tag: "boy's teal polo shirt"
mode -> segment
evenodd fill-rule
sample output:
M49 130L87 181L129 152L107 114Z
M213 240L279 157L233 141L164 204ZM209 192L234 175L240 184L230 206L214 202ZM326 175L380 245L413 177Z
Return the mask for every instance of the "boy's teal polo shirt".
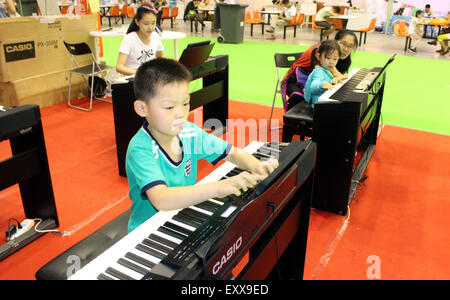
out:
M153 137L148 128L148 124L146 121L144 124L131 140L128 147L126 157L126 169L130 191L129 196L132 201L131 210L131 214L128 225L128 231L130 232L155 214L157 211L148 198L145 192L152 187L156 185L163 184L169 187L182 186L191 186L196 184L197 178L197 161L200 159L206 159L214 165L226 156L231 149L232 145L206 132L194 124L189 122L185 123L182 132L178 135L182 149L182 159L178 163L172 160Z

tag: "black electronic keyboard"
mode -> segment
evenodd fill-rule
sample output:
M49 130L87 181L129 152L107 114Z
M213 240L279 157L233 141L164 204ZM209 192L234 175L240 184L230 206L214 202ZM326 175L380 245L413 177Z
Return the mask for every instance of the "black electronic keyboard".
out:
M233 195L222 199L211 199L191 207L171 212L159 212L98 257L93 260L68 279L174 279L231 278L233 268L249 249L264 236L271 222L282 217L287 219L290 214L288 210L297 211L299 204L291 200L307 178L311 179L314 166L315 144L311 142L297 142L286 145L275 143L264 144L259 142L252 143L244 149L262 160L272 157L279 157L280 166L261 183L238 197ZM241 171L232 164L227 162L203 179L200 183L219 180L237 174ZM296 229L288 229L291 240L298 230L299 216L294 213ZM306 199L303 209L308 215L305 219L309 219L308 199L310 200L310 193L305 193ZM313 181L308 180L309 188ZM296 256L302 257L297 251ZM302 236L307 234L302 230ZM280 251L286 249L287 244Z
M394 59L395 55L388 60L383 68L365 69L353 69L349 74L348 80L325 92L316 103L314 109L312 140L317 143L317 148L316 168L314 178L313 207L319 209L339 214L345 215L349 204L361 179L375 147L376 143L386 76L386 68ZM355 159L357 150L363 152L359 160Z

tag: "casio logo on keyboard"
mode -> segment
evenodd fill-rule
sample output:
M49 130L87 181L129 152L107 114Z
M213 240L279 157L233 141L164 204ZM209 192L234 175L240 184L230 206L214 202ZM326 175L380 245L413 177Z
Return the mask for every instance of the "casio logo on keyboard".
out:
M214 265L212 271L212 272L215 276L222 268L231 258L241 246L242 244L242 236L240 236L231 246L227 251Z

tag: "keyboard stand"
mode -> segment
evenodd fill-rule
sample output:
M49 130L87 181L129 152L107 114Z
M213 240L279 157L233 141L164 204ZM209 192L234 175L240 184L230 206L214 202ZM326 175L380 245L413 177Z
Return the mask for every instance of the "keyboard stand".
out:
M33 219L42 219L38 229L43 230L51 229L59 226L48 162L39 106L35 105L25 105L0 111L0 141L6 140L10 141L12 156L10 158L0 161L0 191L18 183L26 218ZM44 234L31 229L17 238L8 242L0 247L0 260L15 252L24 246Z

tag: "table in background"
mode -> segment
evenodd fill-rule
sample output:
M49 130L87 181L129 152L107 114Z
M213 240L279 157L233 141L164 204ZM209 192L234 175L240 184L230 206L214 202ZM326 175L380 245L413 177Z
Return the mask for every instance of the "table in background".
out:
M259 11L257 12L263 15L267 15L267 23L265 24L270 25L271 14L272 15L277 15L277 16L281 14L283 12L280 10L266 10L262 11Z
M437 39L437 36L441 35L442 27L450 27L450 24L436 24L423 23L419 24L424 26L423 38L432 39ZM438 27L438 31L436 36L434 38L433 33L433 27L436 27L434 26ZM430 35L427 35L427 28L430 27L431 27L431 31Z
M359 16L347 15L341 15L337 16L331 16L328 18L333 19L337 19L342 20L342 28L345 29L346 29L349 19L355 19L359 18Z

